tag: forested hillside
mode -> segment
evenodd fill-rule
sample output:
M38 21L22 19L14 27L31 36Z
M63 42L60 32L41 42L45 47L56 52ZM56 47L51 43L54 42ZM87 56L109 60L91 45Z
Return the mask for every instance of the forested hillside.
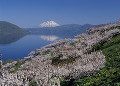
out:
M13 24L5 21L0 21L0 44L5 44L15 41L29 33L30 32L28 32Z

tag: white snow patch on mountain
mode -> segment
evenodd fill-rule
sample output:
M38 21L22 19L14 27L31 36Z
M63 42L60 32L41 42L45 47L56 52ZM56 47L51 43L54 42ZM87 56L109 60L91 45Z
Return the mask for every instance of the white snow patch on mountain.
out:
M44 22L38 26L42 27L52 27L61 26L59 24L53 21L46 21L48 22Z

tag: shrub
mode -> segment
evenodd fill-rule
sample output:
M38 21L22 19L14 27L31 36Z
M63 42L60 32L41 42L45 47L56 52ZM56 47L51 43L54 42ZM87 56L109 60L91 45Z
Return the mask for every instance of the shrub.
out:
M50 51L47 51L42 54L42 55L46 55L50 53Z
M71 46L75 46L75 43L70 43Z
M16 73L17 70L18 72L18 68L19 69L21 65L25 63L25 61L22 61L18 59L17 62L14 67L14 70L10 71L9 69L8 72L11 73Z
M2 63L4 65L8 63L11 63L15 60L9 59L7 60L6 61Z
M75 58L73 58L61 59L57 57L53 57L52 60L52 65L58 66L62 66L62 65L71 63L75 61Z
M60 85L63 86L68 86L68 81L65 80L67 79L62 78L58 79L60 80Z
M29 86L38 86L36 81L35 80L31 80L29 83Z

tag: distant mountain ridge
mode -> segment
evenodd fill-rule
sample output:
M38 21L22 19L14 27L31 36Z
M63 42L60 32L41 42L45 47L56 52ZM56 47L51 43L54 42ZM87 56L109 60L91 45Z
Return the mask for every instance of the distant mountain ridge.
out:
M84 32L89 28L93 27L96 25L85 24L85 25L71 24L65 24L67 25L63 25L54 27L50 27L36 28L27 28L26 30L30 32L31 34L35 34L48 35L48 34L53 35L60 36L63 37L61 36L66 37L71 37L72 35L72 37L76 35Z

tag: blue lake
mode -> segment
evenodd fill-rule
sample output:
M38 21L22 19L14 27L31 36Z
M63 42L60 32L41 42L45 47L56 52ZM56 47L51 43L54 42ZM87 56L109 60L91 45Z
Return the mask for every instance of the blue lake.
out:
M27 56L29 56L27 55L31 52L29 51L35 50L41 47L51 43L57 40L63 39L59 37L54 35L28 35L26 36L25 36L17 41L9 44L0 44L0 53L2 53L2 60L4 61L10 59L15 59L13 60L22 59Z
M58 31L58 33L52 32L52 33L47 30L43 32L41 31L39 31L39 34L37 30L34 34L32 33L21 38L13 38L15 39L9 38L3 38L3 40L0 40L0 52L2 55L2 60L5 61L9 59L17 60L18 59L22 59L27 56L28 56L29 53L33 50L39 49L40 48L46 45L54 42L54 41L66 38L73 38L75 35L85 32L86 29L79 29L79 31L78 31L74 30L74 31L71 31L67 30L69 31L61 30L63 31ZM76 31L77 32L73 32L75 31Z

